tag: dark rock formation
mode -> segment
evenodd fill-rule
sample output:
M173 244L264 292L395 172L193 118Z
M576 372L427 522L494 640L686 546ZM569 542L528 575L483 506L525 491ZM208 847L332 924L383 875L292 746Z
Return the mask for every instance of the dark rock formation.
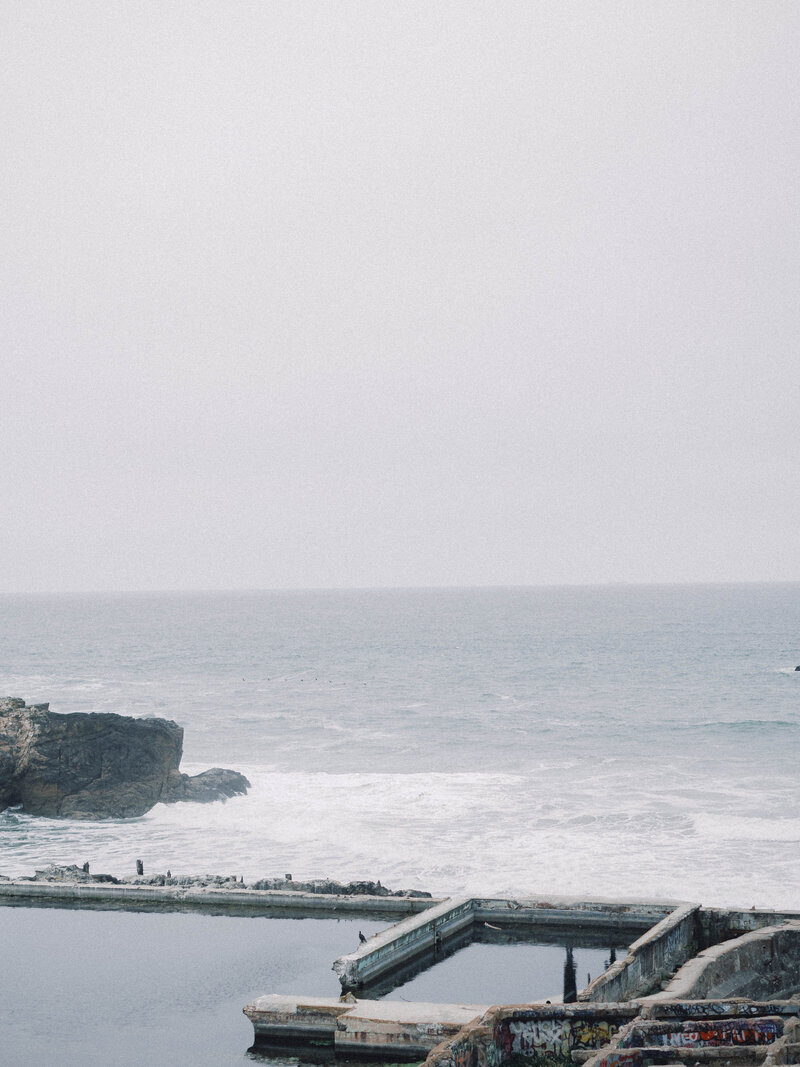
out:
M89 818L135 817L144 814L157 803L190 800L212 801L247 792L248 781L237 772L214 769L192 778L179 772L184 730L174 722L162 719L140 719L109 713L54 714L47 703L28 707L20 698L0 698L0 810L19 804L25 813L54 817Z
M171 782L168 796L162 799L169 803L180 801L191 801L205 803L227 798L246 793L250 784L245 776L237 772L220 768L213 768L194 776L181 774L178 779Z

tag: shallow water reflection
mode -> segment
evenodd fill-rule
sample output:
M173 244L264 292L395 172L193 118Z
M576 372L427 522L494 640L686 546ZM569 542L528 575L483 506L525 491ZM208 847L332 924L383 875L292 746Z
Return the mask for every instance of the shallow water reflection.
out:
M254 997L273 992L336 996L340 987L330 965L335 958L358 947L359 928L369 937L385 925L365 919L309 919L235 918L182 913L143 913L0 907L0 932L5 978L0 1004L1 1063L22 1067L35 1064L80 1067L91 1065L191 1064L195 1067L225 1067L253 1062L246 1052L253 1041L253 1027L241 1010Z

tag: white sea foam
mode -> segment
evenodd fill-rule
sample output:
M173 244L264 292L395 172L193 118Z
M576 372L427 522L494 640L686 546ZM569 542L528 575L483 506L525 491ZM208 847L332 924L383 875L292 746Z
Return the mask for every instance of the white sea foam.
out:
M693 816L696 831L704 838L710 839L722 835L732 842L783 843L800 844L800 817L773 817L767 818L751 817L740 815L733 819L724 813L698 813Z
M91 862L92 870L132 874L140 857L149 871L237 873L249 879L292 872L295 877L380 878L385 884L445 892L693 899L706 903L800 907L800 806L796 778L800 739L797 693L773 658L789 630L800 632L800 598L794 588L750 587L715 598L714 591L508 591L189 598L174 597L73 603L58 598L33 619L22 602L6 605L0 659L15 666L0 689L63 711L109 710L173 718L184 726L188 773L216 764L244 770L254 785L249 795L223 804L158 806L141 820L71 823L7 813L0 815L0 873L26 873L48 862Z
M670 809L589 811L586 796L554 802L519 775L417 774L400 775L300 773L261 774L250 769L251 795L213 806L161 805L140 820L93 823L67 823L13 815L14 829L2 827L4 873L21 873L45 862L92 862L93 869L117 874L133 873L135 859L143 858L148 871L222 872L253 878L293 872L295 878L380 878L384 884L447 893L479 893L699 899L706 903L798 907L799 851L775 848L775 842L793 843L800 832L800 819L790 820L777 830L769 820L746 819L734 836L724 815L695 817Z

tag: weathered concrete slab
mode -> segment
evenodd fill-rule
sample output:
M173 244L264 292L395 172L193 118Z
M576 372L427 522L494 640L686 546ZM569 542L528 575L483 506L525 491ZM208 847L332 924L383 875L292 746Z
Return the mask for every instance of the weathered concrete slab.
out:
M373 936L355 952L341 957L334 962L333 967L344 989L357 990L378 982L382 978L407 966L414 958L443 944L446 939L473 925L473 903L471 899L454 899L444 901Z
M338 1017L335 1039L336 1051L345 1054L364 1054L410 1058L424 1056L443 1041L455 1036L463 1027L484 1013L488 1005L414 1003L398 1001L360 1001L350 1011Z
M595 936L602 938L641 934L660 921L668 922L675 913L673 902L600 902L571 898L509 900L484 898L465 898L437 903L423 913L372 938L358 950L335 961L334 968L344 989L355 990L374 987L390 976L401 972L424 953L435 953L437 948L446 949L446 942L460 932L488 925L501 931L524 931L527 937L540 930L544 939L557 936L572 939ZM631 962L640 970L632 979L634 988L641 989L647 978L652 956L663 950L662 940L668 937L672 968L687 957L679 954L678 941L685 929L673 934L671 925L658 943L662 948L642 947L640 956ZM607 993L601 999L623 999ZM622 982L626 990L631 983Z
M762 1063L765 1046L780 1042L784 1021L800 1017L800 998L787 993L800 969L800 918L796 913L777 930L761 929L707 951L686 965L693 982L675 982L666 993L650 993L676 971L685 977L680 965L699 950L705 930L699 904L685 904L673 909L631 945L628 954L585 990L575 1004L536 1004L475 1008L475 1016L456 1034L451 1028L462 1020L439 1005L422 1006L341 998L320 1010L294 1005L277 1023L274 1004L271 1024L284 1036L304 1031L298 1020L305 1011L307 1028L323 1029L337 1050L386 1058L414 1058L440 1039L428 1058L428 1067L468 1067L475 1062L497 1067L516 1057L533 1060L545 1056L590 1063L591 1067L724 1061L729 1065ZM360 987L399 969L412 957L458 936L473 937L475 928L487 925L503 934L516 929L564 929L578 939L594 919L601 938L627 922L644 922L667 906L661 902L611 903L608 917L603 917L604 904L571 900L554 902L468 899L445 901L380 933L333 966L343 981ZM784 1063L798 1042L794 1036L780 1047L767 1067ZM739 983L747 986L747 997L729 995ZM707 988L697 990L698 975L707 978ZM753 989L772 999L753 1001ZM625 1033L637 1035L625 1043Z
M343 1054L367 1054L374 1057L420 1059L444 1040L454 1036L467 1024L487 1010L487 1005L439 1004L328 998L273 995L258 998L243 1010L253 1024L256 1042L281 1047L296 1045L327 1046Z
M578 999L586 1002L609 1001L616 1002L629 1000L646 995L659 987L661 981L692 957L700 946L701 929L699 917L700 904L686 904L678 907L630 946L627 956L610 967L579 993Z
M242 1010L253 1023L255 1039L288 1045L333 1045L338 1017L351 1009L354 1003L344 1003L338 998L305 997L271 994L258 998Z
M516 898L512 900L491 898L474 898L473 903L476 920L519 926L580 928L600 932L613 933L619 930L643 933L674 912L683 902L679 901L619 900L587 900L577 897L553 897L549 898Z
M743 997L771 997L782 999L800 993L800 921L793 920L779 926L756 929L739 937L707 948L684 964L662 992L654 995L653 1000Z
M627 1027L617 1043L617 1048L692 1047L754 1045L770 1044L783 1035L784 1021L780 1016L728 1017L721 1019L699 1019L664 1021L636 1021Z
M639 1000L640 1019L651 1020L682 1019L724 1019L728 1017L738 1017L775 1016L796 1017L800 1009L800 1002L796 999L757 1001L740 998L719 999L669 1000L653 997L649 997Z
M0 881L0 904L47 904L73 908L106 906L136 910L146 908L162 908L196 910L205 908L220 912L261 915L290 911L296 915L318 916L328 914L378 915L389 920L426 911L434 902L430 898L323 894L287 891L185 886L119 885L100 883L77 883L14 881Z
M426 1067L468 1067L475 1062L498 1067L510 1060L540 1062L543 1056L586 1064L590 1067L645 1067L649 1064L663 1066L676 1062L742 1064L761 1063L781 1041L785 1052L776 1049L768 1067L791 1061L782 1057L792 1055L792 1046L800 1040L800 999L763 1002L741 1001L704 1002L697 1001L606 1003L558 1005L496 1006L450 1041L445 1041L428 1058Z
M692 1048L667 1048L659 1047L636 1049L615 1049L599 1053L585 1062L586 1067L673 1067L681 1067L685 1064L697 1067L708 1063L712 1067L749 1067L763 1063L765 1058L765 1047L760 1045L753 1046L739 1045L731 1046Z

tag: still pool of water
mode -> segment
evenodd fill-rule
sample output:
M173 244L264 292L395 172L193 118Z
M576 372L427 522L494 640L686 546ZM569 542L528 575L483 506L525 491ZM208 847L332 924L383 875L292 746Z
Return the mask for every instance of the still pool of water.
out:
M0 907L0 940L5 978L0 999L0 1062L6 1067L94 1067L175 1064L196 1067L231 1067L251 1062L246 1053L253 1040L253 1028L241 1009L257 996L273 992L337 996L341 990L331 966L335 958L358 947L358 930L369 936L382 926L366 920L239 918L183 913L151 913Z
M472 942L387 994L384 999L484 1004L523 1003L541 1000L559 1001L562 997L566 956L565 948L557 945L524 943L492 944ZM581 989L605 969L609 958L609 950L596 948L574 948L573 955L577 988Z
M93 1065L190 1064L194 1067L232 1067L252 1061L247 1051L253 1040L252 1026L242 1012L244 1005L266 993L338 996L341 989L332 968L334 958L357 949L359 930L368 938L388 924L376 919L303 919L219 916L179 912L134 912L0 906L0 936L6 980L0 1002L1 1062L8 1067L56 1064L60 1067L89 1067ZM560 998L563 985L565 949L557 945L472 943L390 992L389 999L486 1004ZM590 971L595 977L604 967L608 949L577 948L573 951L579 989Z

